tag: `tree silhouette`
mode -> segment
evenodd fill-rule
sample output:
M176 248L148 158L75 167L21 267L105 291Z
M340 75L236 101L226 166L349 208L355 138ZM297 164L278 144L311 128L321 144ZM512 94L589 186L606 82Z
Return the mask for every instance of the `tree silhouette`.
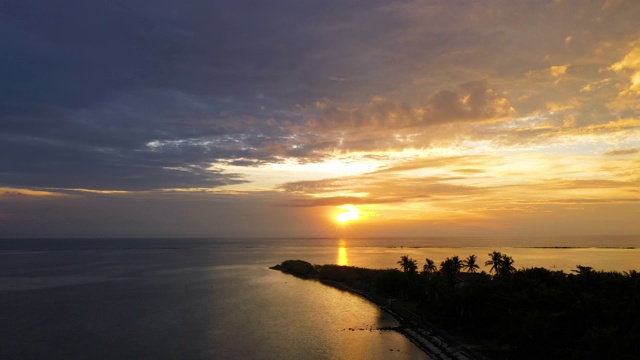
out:
M489 270L490 273L495 272L497 273L499 268L502 255L500 252L494 251L493 252L488 254L490 258L491 259L485 262L485 266L487 266L491 265L490 272Z
M579 275L586 276L588 276L594 272L592 267L586 266L578 265L576 266L577 270L570 270L573 272Z
M444 273L452 274L454 273L458 273L463 266L463 261L460 260L458 256L454 256L451 258L447 258L441 263L441 267L440 271Z
M639 272L636 270L628 270L623 272L624 275L633 278L640 277L640 272Z
M417 260L414 260L412 258L409 264L408 272L411 274L415 274L416 273L418 268L417 264Z
M505 254L504 253L501 257L499 264L498 273L498 274L503 275L511 274L515 271L515 267L513 266L514 260L510 257Z
M401 256L401 260L397 262L403 270L406 273L410 273L412 274L416 272L417 268L417 261L413 259L409 258L408 254L403 256Z
M428 258L426 258L426 263L423 267L423 272L428 273L433 273L437 271L437 268L434 261Z
M476 263L477 258L476 255L470 255L467 259L463 261L463 268L464 268L470 273L475 273L479 267Z
M487 266L491 265L490 272L494 272L498 275L505 275L513 273L515 271L515 267L513 267L514 260L511 257L496 251L492 251L494 252L488 254L491 260L486 261L485 264Z

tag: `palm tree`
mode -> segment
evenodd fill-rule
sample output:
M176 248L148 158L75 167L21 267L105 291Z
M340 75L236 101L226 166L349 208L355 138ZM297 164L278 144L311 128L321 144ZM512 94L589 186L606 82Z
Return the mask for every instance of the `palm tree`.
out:
M409 265L408 264L410 260L410 259L407 254L403 256L401 256L400 260L396 263L404 270L402 271L407 272L408 270Z
M437 268L434 261L428 258L426 258L426 263L423 267L423 272L428 273L432 273L438 270L437 269Z
M463 268L464 268L470 273L474 273L479 269L479 265L476 264L476 259L477 259L476 255L470 255L467 259L463 261Z
M408 255L404 255L406 256L401 256L401 260L397 262L403 270L404 272L409 273L415 273L417 269L417 261L408 257Z
M452 258L452 262L454 267L456 270L456 272L458 272L463 268L464 264L465 263L461 260L460 260L458 256L453 256Z
M592 267L586 266L578 265L576 266L577 270L570 270L573 272L583 276L588 276L594 272Z
M513 266L514 260L510 257L505 254L503 254L500 261L499 265L498 272L501 275L505 275L513 273L515 271L515 267Z
M407 271L411 274L415 274L416 273L418 268L417 264L417 260L414 260L412 259L409 264L409 271Z
M452 274L454 273L458 273L463 266L463 262L460 260L458 256L454 256L451 258L447 258L441 263L441 267L440 271L444 273L448 273Z
M487 266L491 265L490 272L490 273L495 271L497 273L500 266L501 258L502 260L502 255L500 252L494 251L493 252L488 254L490 258L491 259L485 262L485 266Z
M513 266L514 260L510 257L505 254L501 254L500 252L494 251L491 253L489 253L490 260L485 262L485 266L491 265L490 272L494 272L499 275L504 275L509 274L515 271L515 269Z

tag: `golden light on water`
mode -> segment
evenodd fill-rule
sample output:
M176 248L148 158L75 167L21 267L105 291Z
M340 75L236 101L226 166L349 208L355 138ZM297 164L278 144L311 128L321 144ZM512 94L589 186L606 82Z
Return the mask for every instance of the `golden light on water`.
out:
M337 265L344 266L345 266L349 265L348 258L347 249L346 244L344 240L341 240L339 245L337 257Z

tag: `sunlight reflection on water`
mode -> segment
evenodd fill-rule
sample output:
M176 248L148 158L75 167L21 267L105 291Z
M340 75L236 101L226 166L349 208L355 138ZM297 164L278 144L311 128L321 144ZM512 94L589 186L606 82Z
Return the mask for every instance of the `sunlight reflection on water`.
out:
M346 241L342 239L341 238L340 243L338 249L337 261L336 264L339 265L344 266L348 266L349 264L348 258Z

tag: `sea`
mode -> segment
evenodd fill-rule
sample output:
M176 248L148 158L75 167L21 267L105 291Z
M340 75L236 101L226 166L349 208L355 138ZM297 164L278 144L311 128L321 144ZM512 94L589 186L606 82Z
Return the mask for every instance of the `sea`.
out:
M312 281L299 279L268 268L289 259L301 259L316 264L335 264L374 268L396 268L400 256L406 255L418 261L419 269L428 257L438 263L447 257L477 255L479 264L483 265L490 252L496 250L513 257L516 268L541 267L568 272L580 265L608 271L640 270L640 236L525 238L460 238L286 239L0 239L0 359L431 359L398 332L377 329L398 325L395 319L361 297Z

